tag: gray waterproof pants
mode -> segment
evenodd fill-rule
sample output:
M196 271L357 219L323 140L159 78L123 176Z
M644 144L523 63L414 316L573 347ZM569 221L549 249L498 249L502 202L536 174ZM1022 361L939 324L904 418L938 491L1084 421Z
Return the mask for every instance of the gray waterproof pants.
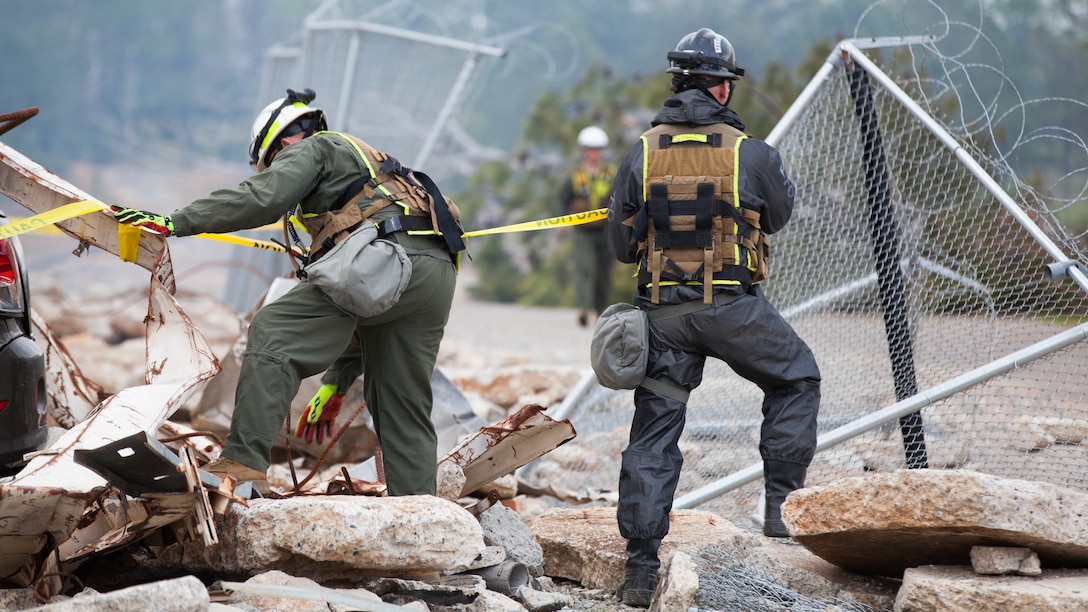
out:
M756 287L730 303L651 323L651 343L647 373L650 378L692 390L700 385L707 356L723 360L739 375L757 385L764 393L759 449L762 458L808 465L814 456L821 375L811 350ZM620 534L627 539L661 539L668 533L670 513L683 461L678 443L686 421L686 405L639 387L634 393L635 410L631 426L629 444L622 455L617 516ZM662 287L661 305L702 299L702 287ZM654 308L648 290L635 295L633 303L649 311Z
M382 450L387 487L390 495L434 494L436 490L437 438L430 415L433 401L430 382L454 294L456 273L452 262L425 255L410 255L413 266L411 280L398 303L381 315L359 320L333 304L321 290L306 281L298 284L287 293L258 311L252 320L241 368L232 422L223 455L259 470L268 469L274 438L283 432L291 404L303 379L323 372L348 350L354 332L360 337L365 397ZM397 236L402 244L424 238ZM435 246L424 241L419 247Z

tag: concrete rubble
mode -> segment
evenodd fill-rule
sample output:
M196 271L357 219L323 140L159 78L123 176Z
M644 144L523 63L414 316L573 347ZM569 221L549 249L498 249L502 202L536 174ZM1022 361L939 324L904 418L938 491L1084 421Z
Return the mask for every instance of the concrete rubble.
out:
M783 506L783 519L795 540L822 559L855 573L903 579L893 608L898 611L999 609L1004 610L1059 610L1088 609L1088 520L1083 513L1088 504L1087 494L1052 484L1004 478L962 470L903 470L891 473L843 479L829 485L812 487L792 493Z

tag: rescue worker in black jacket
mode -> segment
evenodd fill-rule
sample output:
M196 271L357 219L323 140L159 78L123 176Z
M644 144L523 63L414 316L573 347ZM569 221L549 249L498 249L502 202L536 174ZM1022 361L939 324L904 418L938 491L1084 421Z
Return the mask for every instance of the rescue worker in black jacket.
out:
M240 481L265 481L274 439L280 434L302 379L324 372L321 386L295 427L295 436L316 437L318 443L331 434L347 388L363 372L364 395L382 450L387 489L390 495L436 494L437 438L431 415L433 399L430 382L456 287L456 263L465 245L446 198L433 198L417 177L390 157L351 135L328 131L325 112L309 104L316 94L309 89L273 101L259 114L253 125L249 159L257 173L235 188L221 189L167 216L129 208L113 207L116 220L169 236L230 232L269 224L292 212L311 233L310 260L351 256L351 251L332 249L366 219L378 226L381 238L401 245L411 263L410 279L396 303L383 312L363 318L306 280L256 312L249 327L247 345L242 361L231 426L221 457L202 469ZM433 228L449 219L448 232ZM432 221L432 210L439 210L437 223Z
M647 377L683 391L698 388L707 356L719 359L764 391L759 449L763 461L766 505L763 530L767 536L788 537L779 509L789 492L802 487L815 450L821 376L812 351L764 296L759 284L766 273L768 236L783 228L793 212L795 189L775 148L744 133L744 123L728 105L737 81L742 75L729 40L706 27L685 36L668 56L673 91L644 134L623 160L613 184L607 222L607 239L613 255L623 263L638 263L638 286L632 302L647 311L671 307L680 314L652 320ZM669 531L669 516L682 465L678 442L685 424L686 402L639 387L634 394L635 408L628 445L622 456L617 514L619 532L628 541L625 574L617 594L625 605L647 607L656 587L659 545Z

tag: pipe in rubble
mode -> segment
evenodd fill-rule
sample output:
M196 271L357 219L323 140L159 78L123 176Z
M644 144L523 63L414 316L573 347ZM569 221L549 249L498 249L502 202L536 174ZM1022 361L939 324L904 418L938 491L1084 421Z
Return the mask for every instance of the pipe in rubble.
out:
M510 597L515 597L519 589L530 582L531 578L528 568L522 563L507 560L502 563L466 572L481 576L489 589Z

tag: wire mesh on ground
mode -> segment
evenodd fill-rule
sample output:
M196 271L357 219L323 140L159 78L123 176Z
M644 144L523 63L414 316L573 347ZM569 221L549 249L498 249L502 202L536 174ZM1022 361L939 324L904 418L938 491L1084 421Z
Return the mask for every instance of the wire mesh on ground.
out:
M771 267L765 293L814 350L823 376L819 430L822 445L809 471L808 486L826 484L844 477L911 468L962 469L1083 489L1088 487L1088 379L1082 374L1088 353L1083 239L1065 228L1055 212L1083 199L1084 185L1070 189L1061 183L1084 172L1062 168L1044 190L1020 179L1010 164L1019 147L1038 142L1041 134L1006 125L1027 103L1001 116L964 75L967 64L939 54L932 41L914 41L906 71L879 67L881 51L861 51L845 40L778 128L767 138L780 149L798 193L791 225L773 237ZM763 393L718 361L708 360L702 383L691 395L681 447L685 461L677 495L689 494L757 463ZM568 414L579 436L534 467L533 477L561 484L614 490L632 411L632 393L598 389L582 397ZM757 476L697 505L738 520L755 514L762 483ZM872 414L912 405L910 412L872 423ZM995 134L1022 134L999 151ZM829 446L826 435L854 427L858 429ZM982 120L965 117L972 103L985 107ZM1050 279L1049 270L1069 269L1068 278Z
M849 599L837 598L820 599L802 594L785 586L753 565L739 558L735 551L716 548L710 548L701 552L695 561L699 575L699 583L694 602L697 610L742 610L746 612L775 612L783 610L798 612L824 612L830 610L846 612L877 612L880 608Z

